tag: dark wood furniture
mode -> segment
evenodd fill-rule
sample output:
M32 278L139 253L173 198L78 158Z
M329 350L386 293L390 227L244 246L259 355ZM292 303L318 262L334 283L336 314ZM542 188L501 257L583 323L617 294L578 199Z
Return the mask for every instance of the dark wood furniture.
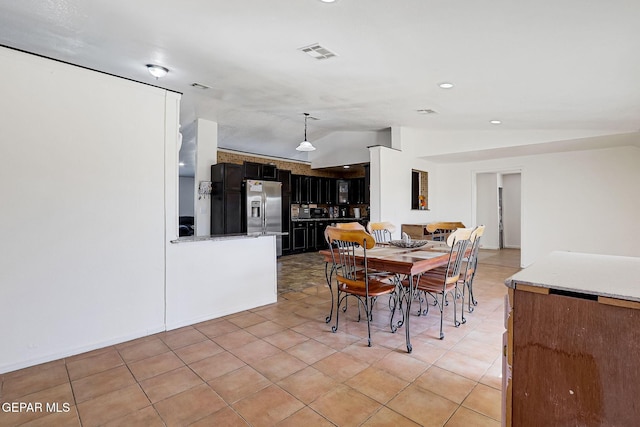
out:
M510 426L534 425L591 426L637 426L640 419L640 406L637 402L640 395L640 366L636 358L640 351L640 298L640 258L610 256L564 252L554 252L508 279L507 328L504 339L505 347L503 362L503 425Z
M465 228L465 225L461 222L431 222L433 223L415 224L401 224L401 233L407 233L412 239L425 240L431 240L446 241L447 237L454 231L459 228Z

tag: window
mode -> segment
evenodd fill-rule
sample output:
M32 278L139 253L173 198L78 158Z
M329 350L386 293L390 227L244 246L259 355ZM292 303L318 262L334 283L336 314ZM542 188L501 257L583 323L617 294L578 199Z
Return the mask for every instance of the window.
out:
M428 210L428 172L416 170L412 170L411 183L411 210Z

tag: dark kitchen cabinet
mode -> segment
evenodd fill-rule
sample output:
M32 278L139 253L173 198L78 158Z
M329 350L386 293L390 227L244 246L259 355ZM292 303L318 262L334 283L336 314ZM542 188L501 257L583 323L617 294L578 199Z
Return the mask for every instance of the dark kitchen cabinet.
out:
M305 222L294 221L296 222L292 222L292 251L302 251L306 249L307 245L307 226Z
M318 250L326 249L328 247L325 239L324 234L326 228L330 223L327 221L316 221L315 237L315 249Z
M370 204L370 164L369 166L368 164L364 166L365 171L364 184L364 196L363 200L365 204Z
M292 189L291 188L291 178L292 176L291 171L287 170L279 169L277 171L277 180L282 183L282 185L281 189L283 194L290 193L291 193Z
M306 221L307 233L306 251L314 251L316 247L316 242L317 238L316 233L317 228L316 225L317 225L315 221Z
M318 183L319 185L318 177L310 176L306 176L304 180L304 184L306 192L306 199L303 197L303 203L319 203L319 192ZM303 196L304 196L305 191L303 191Z
M244 220L242 205L242 189L243 167L240 165L225 163L212 165L211 170L212 191L211 198L211 217L210 230L211 234L230 234L241 233L246 230Z
M365 200L365 178L355 178L350 180L349 193L349 200L350 204L362 204L366 203Z
M302 197L302 193L303 181L304 176L300 175L295 175L291 174L291 187L292 203L298 204L303 203Z
M318 203L322 204L331 205L336 205L336 198L335 200L336 193L336 180L333 178L318 178L318 192L319 190L318 199Z
M253 162L249 162L245 161L243 164L244 172L244 177L247 179L262 179L262 164Z
M291 197L290 193L282 193L281 199L282 201L282 231L288 234L282 236L282 249L283 255L290 253L292 249L291 240L291 233L290 229L291 219L291 211L290 207L291 201Z

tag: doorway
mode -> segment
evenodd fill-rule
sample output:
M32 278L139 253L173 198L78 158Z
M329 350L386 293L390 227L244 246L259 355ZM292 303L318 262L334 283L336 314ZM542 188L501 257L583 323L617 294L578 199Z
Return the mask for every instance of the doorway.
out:
M522 220L521 209L522 198L521 193L521 171L516 171L502 171L480 172L475 174L475 224L486 224L486 229L481 243L483 248L496 250L507 249L521 249L521 224Z

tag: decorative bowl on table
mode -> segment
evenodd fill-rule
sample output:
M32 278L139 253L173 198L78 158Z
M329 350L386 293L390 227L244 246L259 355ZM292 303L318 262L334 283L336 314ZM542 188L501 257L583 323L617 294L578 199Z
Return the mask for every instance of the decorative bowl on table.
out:
M389 243L394 246L404 248L417 248L426 245L428 242L428 240L411 240L407 241L403 240L391 240Z

